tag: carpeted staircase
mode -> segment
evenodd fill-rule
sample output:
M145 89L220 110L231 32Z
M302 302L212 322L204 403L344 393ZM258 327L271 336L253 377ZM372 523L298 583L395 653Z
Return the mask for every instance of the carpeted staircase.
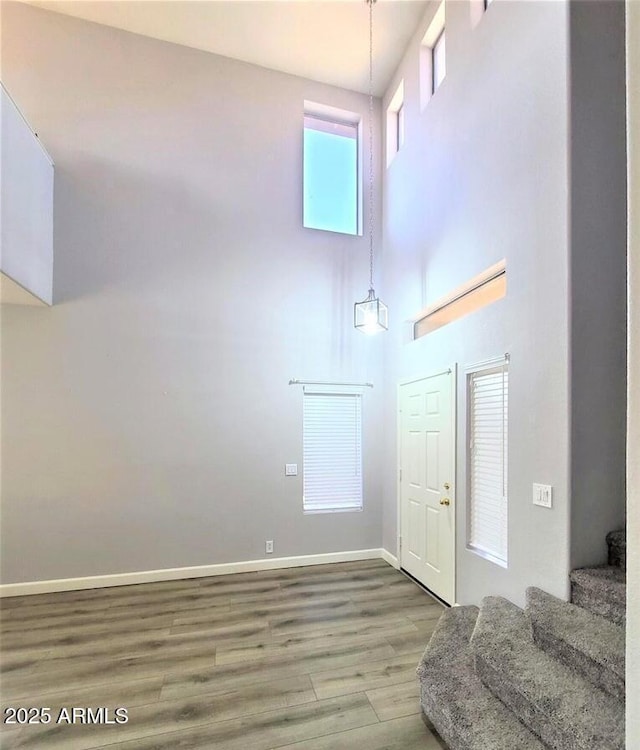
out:
M452 750L624 750L626 537L624 530L608 534L609 566L575 570L571 574L572 603L564 602L537 588L527 589L525 611L501 597L486 597L480 607L466 606L448 609L441 617L417 669L421 687L421 704L424 716Z

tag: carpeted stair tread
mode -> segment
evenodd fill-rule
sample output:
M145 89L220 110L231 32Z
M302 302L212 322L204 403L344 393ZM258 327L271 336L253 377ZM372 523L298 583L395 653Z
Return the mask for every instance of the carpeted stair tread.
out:
M524 612L509 601L500 597L484 598L471 641L475 656L476 672L488 688L498 697L549 747L556 750L624 750L624 703L596 688L587 680L537 647L533 640L528 620Z
M478 607L467 606L453 608L444 612L439 621L417 669L421 688L421 703L423 712L439 733L451 750L547 750L541 741L522 724L511 711L486 688L475 673L470 639L478 614Z
M626 530L621 530L613 531L608 534L606 538L608 549L608 560L610 566L617 566L626 569Z
M623 701L625 694L625 632L623 628L582 608L563 601L533 586L526 591L527 605L525 610L531 625L534 639L538 647L588 679L591 683Z
M625 625L626 619L626 574L623 568L615 566L600 566L602 567L576 569L570 573L571 587L571 598L573 603L607 619L619 625Z

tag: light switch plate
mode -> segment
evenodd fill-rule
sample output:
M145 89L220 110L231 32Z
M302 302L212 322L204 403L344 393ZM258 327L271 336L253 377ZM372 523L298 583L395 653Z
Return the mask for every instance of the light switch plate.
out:
M541 507L550 508L552 507L552 486L534 483L533 486L533 504Z
M297 464L293 463L295 464L285 464L285 475L288 476L297 476L298 472L298 469Z

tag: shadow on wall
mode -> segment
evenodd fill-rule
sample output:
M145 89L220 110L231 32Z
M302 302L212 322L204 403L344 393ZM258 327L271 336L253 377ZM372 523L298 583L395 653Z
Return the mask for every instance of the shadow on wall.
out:
M169 179L112 162L84 159L56 170L54 233L55 260L54 271L54 302L58 304L100 293L109 288L155 287L157 283L169 293L175 283L192 283L196 295L201 284L203 293L212 294L203 284L213 278L216 287L225 279L239 283L257 272L251 268L252 250L264 243L263 230L247 209L216 188L197 191L173 176Z
M362 238L301 228L301 218L288 203L278 206L278 216L260 195L264 192L259 180L237 182L220 170L207 184L205 174L189 177L189 184L178 174L153 173L110 160L79 158L64 163L56 172L54 231L54 305L97 297L130 313L155 317L154 324L172 327L171 313L178 312L183 322L192 319L192 330L213 329L235 349L245 346L250 338L259 347L270 338L269 355L275 342L287 359L294 350L292 377L346 377L373 363L379 349L353 330L353 302L366 296L368 285L368 253ZM301 354L314 339L324 347L324 367L311 366ZM287 337L274 333L286 329Z

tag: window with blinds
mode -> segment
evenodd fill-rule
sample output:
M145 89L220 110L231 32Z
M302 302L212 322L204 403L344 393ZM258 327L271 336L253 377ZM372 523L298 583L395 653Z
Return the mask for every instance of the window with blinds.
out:
M313 513L363 510L362 468L362 425L360 393L304 392L303 399L303 504L304 512Z
M468 547L491 560L506 567L508 551L508 495L507 488L508 444L508 361L504 360L502 364L472 371L468 375L468 429L469 443L467 469L468 483Z

